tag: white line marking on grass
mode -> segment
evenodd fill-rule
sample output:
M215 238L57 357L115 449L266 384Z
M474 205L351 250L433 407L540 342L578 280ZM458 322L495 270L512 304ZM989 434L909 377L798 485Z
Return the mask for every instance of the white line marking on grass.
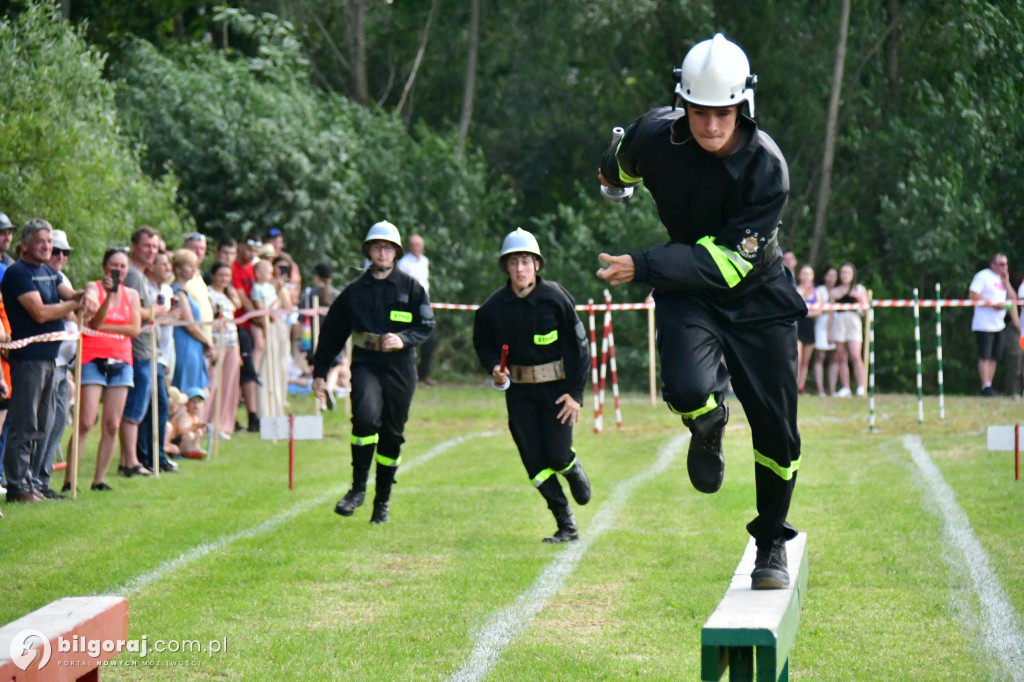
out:
M999 661L1014 681L1024 681L1024 636L1019 619L989 562L988 557L974 533L967 515L957 503L954 492L933 462L918 435L906 435L902 441L923 475L935 502L943 517L945 535L953 550L960 550L953 559L957 562L956 568L964 568L970 576L983 611L985 623L981 635L984 644Z
M333 488L314 498L306 500L257 525L230 535L223 536L212 542L195 546L175 558L165 562L152 570L137 576L113 591L114 595L127 596L140 590L187 565L207 555L218 551L239 540L251 538L272 531L298 515L335 497L347 490L347 486ZM487 431L464 435L440 443L422 455L413 459L401 467L404 472L426 463L454 447L470 439L497 435L501 431ZM372 483L373 477L367 483Z
M587 532L583 533L579 541L571 543L550 562L528 590L518 596L513 604L495 613L477 635L477 643L463 667L448 679L460 682L484 679L497 662L504 649L530 625L536 615L561 588L586 553L592 543L612 526L619 511L637 487L667 470L690 435L681 433L663 445L654 464L644 472L619 483L595 515Z

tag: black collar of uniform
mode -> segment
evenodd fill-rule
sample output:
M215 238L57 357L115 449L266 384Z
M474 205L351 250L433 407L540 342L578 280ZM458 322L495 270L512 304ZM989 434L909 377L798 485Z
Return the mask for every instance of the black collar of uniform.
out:
M535 306L538 300L538 293L543 285L543 281L541 276L537 273L536 278L536 284L527 296L521 298L512 290L511 279L507 280L506 285L502 291L502 295L505 301L520 300L524 300Z
M738 179L747 165L751 156L760 147L757 124L753 119L741 114L739 118L739 130L741 137L736 150L730 155L722 159L723 164L734 180ZM677 145L683 145L693 139L686 116L682 115L671 123L671 143Z
M367 267L362 276L364 286L370 286L376 281L387 282L391 282L397 286L396 279L401 276L400 271L396 265L391 270L387 277L379 280L373 276L371 269L372 265Z

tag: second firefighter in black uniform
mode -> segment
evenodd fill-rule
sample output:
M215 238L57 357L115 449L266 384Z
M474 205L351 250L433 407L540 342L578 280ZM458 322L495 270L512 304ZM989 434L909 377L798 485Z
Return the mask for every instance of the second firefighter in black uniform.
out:
M577 504L586 504L591 496L590 483L572 445L572 429L578 418L590 362L589 346L571 295L557 283L544 280L537 274L544 264L536 239L531 233L518 229L505 238L499 260L499 268L510 276L507 284L492 294L475 314L473 343L480 362L498 388L507 387L506 400L509 427L528 476L544 498L557 523L557 531L544 542L557 543L577 540L579 536L570 505L555 474L564 475ZM502 346L508 346L507 367L502 369Z
M369 471L373 460L377 461L375 495L371 522L377 524L388 522L390 493L399 464L404 429L416 386L415 347L423 343L433 331L434 317L428 296L421 285L395 267L396 258L401 254L402 242L397 228L386 220L372 225L363 243L363 253L371 261L367 270L346 287L330 306L321 330L314 358L313 391L320 398L328 398L325 380L330 367L350 336L353 340L351 371L352 426L351 443L353 479L351 488L337 504L334 511L343 516L351 516L364 501Z

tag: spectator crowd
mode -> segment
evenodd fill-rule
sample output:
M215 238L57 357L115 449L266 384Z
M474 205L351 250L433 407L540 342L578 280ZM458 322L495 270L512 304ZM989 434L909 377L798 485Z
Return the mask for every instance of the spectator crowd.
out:
M63 270L75 253L67 234L36 218L18 228L0 212L0 343L4 343L0 381L0 489L8 502L33 503L64 498L76 477L70 452L77 448L83 460L91 455L83 449L94 428L99 434L91 491L112 491L106 475L118 453L117 475L152 477L154 469L174 473L181 458L205 458L213 435L228 440L237 432L259 432L261 415L283 415L290 394L311 385L312 317L297 311L330 304L337 294L328 263L315 266L311 285L304 290L298 266L286 251L281 230L221 241L208 259L207 237L200 233L187 234L178 248L171 248L157 231L144 225L133 232L128 245L106 248L99 279L73 284ZM343 397L348 389L347 367L344 353L335 358L328 385L332 397ZM56 462L68 460L61 492L50 486ZM77 427L64 439L77 408ZM75 368L80 363L80 384L75 391Z

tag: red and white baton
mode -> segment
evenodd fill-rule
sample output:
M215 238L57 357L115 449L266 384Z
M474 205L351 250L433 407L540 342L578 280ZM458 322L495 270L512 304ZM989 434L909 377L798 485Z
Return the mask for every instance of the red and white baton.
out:
M502 346L502 352L500 364L500 371L503 372L507 369L507 360L509 349L508 345L506 344ZM503 384L497 384L492 377L491 382L493 388L500 391L505 391L510 387L511 383L509 377L505 376Z

